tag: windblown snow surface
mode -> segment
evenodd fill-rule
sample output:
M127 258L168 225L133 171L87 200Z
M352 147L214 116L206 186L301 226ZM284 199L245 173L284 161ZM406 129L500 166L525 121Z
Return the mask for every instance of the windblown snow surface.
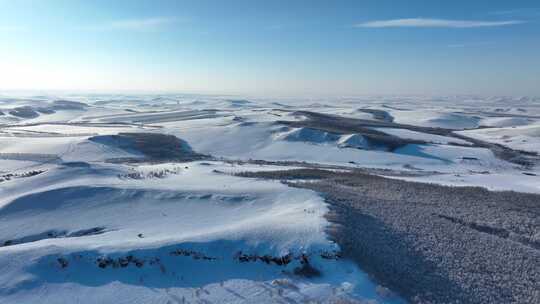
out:
M340 257L340 248L327 235L326 203L317 192L286 186L280 182L236 177L232 173L282 169L284 160L291 169L307 163L325 165L438 173L401 178L455 185L476 185L498 190L540 192L538 166L523 166L496 156L488 147L476 145L469 137L538 153L537 131L540 115L539 100L525 99L479 98L373 97L309 100L190 95L90 95L36 96L22 95L0 95L0 269L0 303L285 303L371 301L365 303L403 303L402 299L370 278L360 266ZM308 121L302 110L390 125L370 125L365 132L332 130L310 126L295 127L286 123ZM381 135L404 140L397 148L377 139ZM425 131L447 129L445 134ZM163 147L163 153L156 152L156 147ZM249 160L267 161L256 164Z

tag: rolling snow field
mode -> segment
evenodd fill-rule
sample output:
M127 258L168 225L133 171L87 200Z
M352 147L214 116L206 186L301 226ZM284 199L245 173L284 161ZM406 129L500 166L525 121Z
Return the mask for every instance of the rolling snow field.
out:
M0 93L0 303L409 303L540 303L540 258L540 98L387 96L323 99L282 99L195 95L20 95ZM409 273L413 268L433 276L429 285L423 277ZM472 264L481 265L483 255L495 263L472 269ZM456 248L456 241L472 246ZM447 202L440 199L441 193L452 200Z

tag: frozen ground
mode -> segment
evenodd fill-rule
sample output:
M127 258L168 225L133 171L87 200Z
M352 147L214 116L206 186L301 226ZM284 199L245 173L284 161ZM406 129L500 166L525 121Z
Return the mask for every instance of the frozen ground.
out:
M290 187L277 181L253 179L231 175L238 172L279 170L310 166L340 169L362 169L399 179L459 186L478 186L490 189L539 193L540 100L532 98L426 97L374 97L322 99L276 99L191 95L141 96L108 95L16 96L3 94L0 101L0 303L149 303L223 303L283 303L365 301L376 303L400 303L415 298L397 288L393 294L385 285L396 286L372 272L373 265L356 264L329 233L328 204L315 190ZM538 222L532 221L527 231L535 238L540 232Z

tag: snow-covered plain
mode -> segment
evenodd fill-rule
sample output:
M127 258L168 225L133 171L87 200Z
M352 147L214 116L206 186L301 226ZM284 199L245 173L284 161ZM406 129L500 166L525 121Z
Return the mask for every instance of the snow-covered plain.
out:
M375 303L401 303L399 296L390 295L355 264L339 257L340 248L327 237L326 202L314 191L288 187L278 182L237 177L230 173L283 169L283 166L235 162L252 160L291 161L289 168L301 166L301 162L348 167L376 168L435 174L404 178L426 182L459 185L476 185L498 190L540 192L538 165L524 166L498 157L488 148L476 145L466 137L539 153L540 100L528 98L517 99L464 97L369 97L302 100L191 95L144 96L102 95L67 95L60 96L0 95L0 303L173 303L196 302L217 303L336 302L344 299L371 300ZM186 141L195 152L206 155L209 159L184 162L164 161L117 161L127 159L144 160L144 151L110 144L93 136L114 136L120 133L156 133L173 135ZM308 118L299 111L308 111L368 121L383 121L394 125L369 127L372 131L412 142L391 149L357 132L338 132L310 127L293 127L286 122L302 123ZM304 259L321 275L306 274ZM428 127L433 129L415 129L408 126ZM447 135L434 134L444 129Z

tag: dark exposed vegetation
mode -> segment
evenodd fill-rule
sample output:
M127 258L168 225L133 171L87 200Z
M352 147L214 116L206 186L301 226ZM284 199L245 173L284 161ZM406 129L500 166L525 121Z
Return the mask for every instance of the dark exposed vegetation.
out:
M314 169L293 169L291 170L266 171L254 172L248 171L244 172L240 172L235 174L236 176L258 178L266 178L283 180L316 179L320 179L329 178L335 175L335 173L331 171L326 170ZM350 174L348 173L344 172L341 174Z
M340 172L312 169L292 170L239 174L245 176L286 180L290 186L312 189L321 193L329 204L330 211L327 217L332 224L328 232L340 246L345 257L355 260L378 281L396 291L412 303L540 303L538 284L540 276L540 195L511 192L494 192L478 187L451 187L389 179L356 171ZM311 181L301 181L302 177Z
M55 110L83 110L89 106L85 103L67 100L57 100L53 102L53 107L51 107Z
M132 264L139 268L143 267L147 260L138 258L137 258L132 255L128 255L124 257L113 258L109 257L100 257L96 259L96 263L99 268L105 268L109 267L116 268L120 268L118 267L124 268ZM159 258L148 260L149 263L153 265L154 264L159 263Z
M405 170L400 170L380 168L352 168L349 166L331 165L294 161L283 161L251 160L234 160L218 159L226 163L242 165L248 163L250 164L280 166L288 167L295 166L301 167L301 169L294 169L295 174L300 174L298 178L292 178L291 170L281 170L269 172L241 172L234 174L243 177L257 177L279 179L303 179L301 174L306 174L309 176L304 179L314 178L312 179L318 179L320 174L325 174L322 169L333 170L338 170L341 172L348 172L352 170L356 172L361 173L390 176L422 176L438 174L440 172L432 171L421 171L411 166L404 166L404 169L415 169L415 171ZM276 177L279 172L284 172L283 178L278 178ZM315 170L315 173L311 173L310 170ZM268 174L268 176L263 175Z
M293 127L303 127L315 129L338 134L349 134L353 133L361 135L374 145L378 145L387 146L390 151L392 151L407 144L426 144L426 141L404 139L375 130L374 127L378 127L397 128L436 135L451 137L469 142L475 147L480 147L489 149L499 158L523 166L530 166L540 161L536 153L515 150L498 144L491 143L454 133L452 129L425 127L396 123L382 120L369 120L344 117L307 111L297 111L293 113L298 116L303 116L308 119L296 121L277 121L277 123ZM449 142L452 145L461 146L461 144Z
M29 106L23 106L21 107L17 107L9 111L9 115L10 114L17 117L24 118L34 118L39 117L39 113L33 108Z
M251 262L261 261L267 264L269 264L273 263L280 266L286 265L293 261L294 258L292 254L288 254L283 256L273 257L275 256L265 255L247 254L240 251L235 255L235 259L242 263Z
M399 128L431 134L446 136L452 136L452 130L443 128L423 127L378 120L371 120L352 118L335 115L306 111L295 111L294 115L305 116L307 120L287 122L289 121L280 121L280 123L289 124L289 123L308 124L318 128L332 130L337 133L350 133L375 132L374 134L379 134L377 131L369 128L378 127Z
M61 162L61 158L58 155L52 154L26 153L0 153L0 159L10 160L33 161L37 161L45 163Z
M385 125L390 124L386 122L346 118L332 115L303 111L295 112L296 115L307 116L309 119L297 121L277 121L277 123L286 125L290 127L307 128L324 131L334 134L349 134L354 133L360 135L367 140L370 146L386 147L387 150L391 151L409 144L426 144L427 142L419 140L403 139L399 137L387 134L371 128L381 125Z
M175 248L172 250L164 248L164 253L156 252L151 255L138 251L128 252L118 255L108 255L82 254L74 253L67 255L55 256L56 266L62 269L70 267L83 261L89 262L99 268L104 269L117 269L129 267L143 268L147 266L154 267L158 267L165 274L167 265L170 265L171 261L167 256L189 258L203 262L216 262L224 259L224 256L214 257L200 251L183 248ZM263 255L239 252L231 256L232 260L238 263L263 263L279 267L283 267L283 273L309 278L317 277L322 275L321 271L316 268L310 263L311 259L314 255L305 254L304 253L296 255L290 253L282 256ZM315 255L327 260L340 259L341 253L333 251L328 253L324 251ZM291 264L294 263L289 271L285 267Z
M15 178L22 178L34 176L42 173L46 171L44 170L32 170L30 171L29 171L21 173L9 173L1 175L0 176L0 182L7 181L8 181Z
M393 122L395 118L386 111L377 109L358 109L358 111L366 113L372 114L375 119L387 122Z
M141 153L145 157L141 159L135 158L114 159L110 161L131 162L151 161L158 162L164 162L175 161L179 162L199 160L208 158L208 156L194 152L187 142L172 135L156 133L120 133L116 135L104 135L91 137L89 140L106 145L113 146L131 152Z
M176 175L180 173L182 169L180 167L176 167L171 169L166 168L159 170L153 170L146 172L135 171L133 172L118 175L118 178L123 179L145 180L146 179L160 179L165 178L171 175Z
M381 175L387 176L402 177L429 176L440 173L431 171L421 172L396 170L390 169L366 168L354 168L328 165L327 167L321 166L321 169L317 168L315 164L308 164L302 168L285 170L259 171L260 172L247 171L234 173L233 175L242 177L274 179L286 181L289 180L320 180L334 177L338 174L342 176L345 180L349 176L355 176L359 174L364 174L372 176ZM227 172L220 172L225 174Z
M57 260L60 265L61 268L65 268L69 266L69 261L62 257L59 257Z
M215 260L218 258L212 257L211 257L201 252L187 249L177 249L173 251L170 254L174 256L180 256L191 257L196 260Z
M321 272L310 264L308 257L306 255L302 255L300 258L300 262L301 266L297 267L293 270L294 274L297 275L305 277L310 278L321 276Z
M55 230L46 231L38 234L30 235L18 238L2 241L0 241L0 247L21 244L43 240L45 239L62 238L80 237L101 234L106 232L105 227L92 227L94 228L84 229L80 230L71 232L63 230L59 231Z

